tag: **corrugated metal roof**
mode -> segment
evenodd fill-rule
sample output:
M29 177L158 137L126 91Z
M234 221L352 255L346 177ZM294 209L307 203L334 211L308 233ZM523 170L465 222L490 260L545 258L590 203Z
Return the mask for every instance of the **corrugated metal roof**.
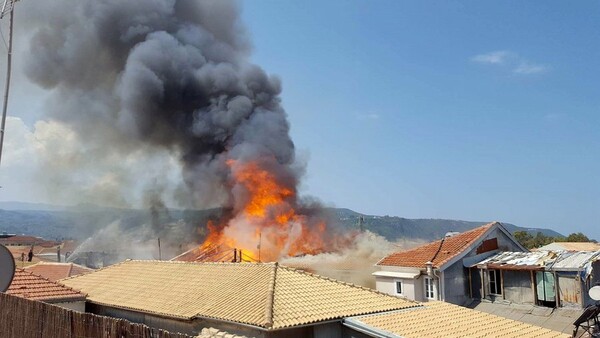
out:
M560 256L555 261L551 268L554 270L569 269L582 269L588 264L593 261L597 259L600 254L600 252L596 251L592 252L586 251L581 251L577 252L561 252Z
M551 252L545 251L538 251L534 252L503 252L483 260L473 265L485 265L492 264L496 266L502 265L519 266L544 266L554 261L557 255Z
M548 270L555 270L559 271L563 270L588 270L592 262L600 258L600 251L591 252L587 251L571 252L573 251L536 251L534 252L503 252L476 263L470 266L485 266L493 268L516 269L529 269L544 268Z

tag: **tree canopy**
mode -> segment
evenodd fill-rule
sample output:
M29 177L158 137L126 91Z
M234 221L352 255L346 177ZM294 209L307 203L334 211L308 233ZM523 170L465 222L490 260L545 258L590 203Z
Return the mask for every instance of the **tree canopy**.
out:
M529 249L536 248L549 244L553 242L596 242L596 240L590 239L587 236L580 232L576 233L572 233L565 237L557 237L547 236L540 232L538 232L535 236L528 232L524 231L517 231L513 234L518 242L525 247Z

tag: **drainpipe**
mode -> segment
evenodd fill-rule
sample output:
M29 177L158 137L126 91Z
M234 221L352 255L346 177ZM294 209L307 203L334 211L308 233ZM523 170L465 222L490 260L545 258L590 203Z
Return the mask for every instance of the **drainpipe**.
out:
M442 289L441 280L439 275L436 275L436 270L433 270L434 277L434 281L436 280L438 281L437 294L438 297L437 300L442 301L442 295L441 293Z
M433 262L429 261L425 263L426 267L427 275L432 279L432 283L435 283L436 279L438 282L438 286L436 287L437 291L437 300L441 300L442 299L441 294L441 286L440 279L439 275L436 275L435 270L433 267ZM435 287L435 284L431 285Z

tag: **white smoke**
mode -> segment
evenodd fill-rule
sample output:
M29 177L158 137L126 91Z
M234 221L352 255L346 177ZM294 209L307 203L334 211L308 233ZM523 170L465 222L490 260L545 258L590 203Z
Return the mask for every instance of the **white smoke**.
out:
M359 285L372 288L375 288L375 279L371 274L377 269L373 266L381 259L392 252L410 249L423 243L419 241L402 239L394 243L390 242L383 237L368 231L364 231L356 236L350 245L338 252L324 253L316 255L308 255L297 257L292 257L281 260L281 264L306 270L321 275Z

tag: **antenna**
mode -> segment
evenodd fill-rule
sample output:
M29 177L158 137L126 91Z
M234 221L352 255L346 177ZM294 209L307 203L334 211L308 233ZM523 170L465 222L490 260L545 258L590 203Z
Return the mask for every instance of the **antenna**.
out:
M158 244L159 260L163 261L162 260L161 245L160 240L160 236L158 239Z
M0 13L0 20L7 14L11 14L9 16L9 32L8 41L7 64L7 70L6 77L4 98L2 114L2 118L0 124L0 162L2 157L2 151L5 133L6 115L7 115L8 99L10 86L12 57L13 34L13 30L14 4L17 0L4 0Z
M5 246L0 244L0 292L5 292L11 284L15 273L15 264L14 259L11 253Z
M257 246L258 252L258 261L260 264L261 260L261 252L262 236L262 231L260 231L259 234L259 242Z

